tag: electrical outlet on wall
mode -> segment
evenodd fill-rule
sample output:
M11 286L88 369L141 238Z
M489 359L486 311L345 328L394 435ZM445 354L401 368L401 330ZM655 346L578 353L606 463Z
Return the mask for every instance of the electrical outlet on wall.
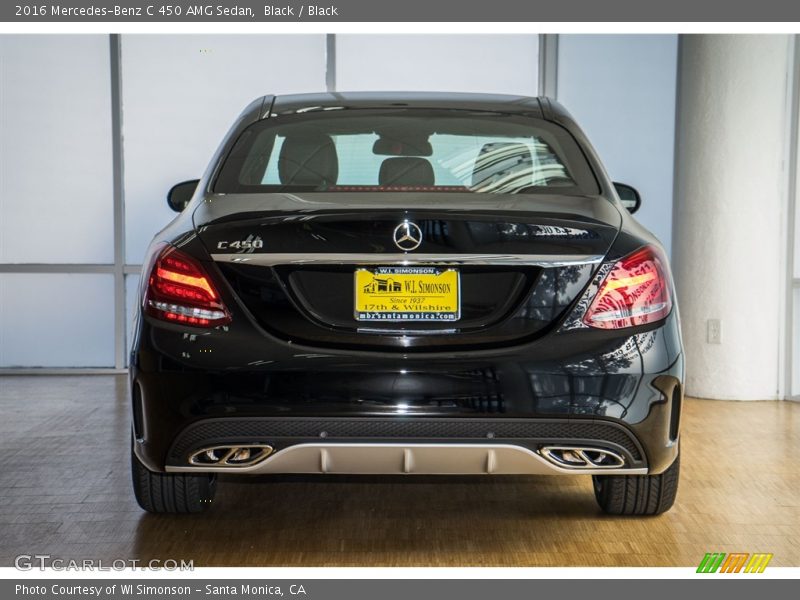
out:
M722 331L721 330L721 323L720 319L707 319L707 343L712 344L721 344Z

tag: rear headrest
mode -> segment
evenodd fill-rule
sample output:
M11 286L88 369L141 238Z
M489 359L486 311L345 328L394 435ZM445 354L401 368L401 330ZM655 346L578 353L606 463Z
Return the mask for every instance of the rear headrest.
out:
M433 186L435 183L434 171L430 162L423 158L413 157L392 157L384 160L381 165L379 173L379 184L383 186Z
M334 143L328 135L305 135L287 136L281 148L278 164L279 177L282 184L289 185L318 186L324 183L334 185L338 177L338 159Z
M472 183L473 188L484 188L500 181L511 181L515 176L531 178L533 166L533 156L529 146L523 143L515 142L494 142L483 145L475 161L473 170Z

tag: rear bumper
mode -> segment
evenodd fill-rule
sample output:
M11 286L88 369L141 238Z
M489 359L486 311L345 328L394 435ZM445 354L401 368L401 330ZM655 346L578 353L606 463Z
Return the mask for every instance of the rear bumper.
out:
M585 448L619 458L620 469L646 472L647 464L644 449L629 429L612 421L597 421L589 419L462 419L397 417L389 418L237 418L201 420L184 429L169 448L166 464L166 471L220 471L242 473L280 472L323 473L567 473L573 470L553 459L547 450L553 448ZM273 452L262 464L244 467L189 466L192 456L208 448L232 447L237 445L268 446ZM576 467L586 474L591 464ZM464 463L459 467L456 460L458 456L464 456ZM608 472L605 466L596 470Z
M571 467L548 457L547 446L540 450L505 444L478 444L320 443L303 443L290 446L271 455L256 464L241 467L185 466L167 466L167 472L211 472L247 474L299 473L304 474L414 474L434 475L521 474L541 475L548 474L647 474L647 468L624 464L618 468L593 466Z
M548 445L575 445L605 449L622 455L630 472L662 473L674 461L677 451L682 395L683 361L676 315L672 315L659 327L624 336L578 331L552 334L538 342L489 352L421 354L335 352L289 346L272 340L262 348L244 348L237 360L241 367L212 368L213 339L190 341L187 332L176 327L164 328L141 320L131 364L135 453L153 472L189 468L188 457L198 449L227 444L268 444L276 450L261 469L298 464L281 458L289 448L305 446L304 472L324 472L320 466L324 452L338 452L340 466L345 447L362 449L392 447L391 457L362 471L352 466L350 472L378 472L381 464L395 465L388 472L399 472L398 457L420 448L441 447L444 454L468 446L473 466L465 472L487 472L488 450L526 461L528 472L538 472L542 448ZM225 472L267 472L258 470L229 469Z

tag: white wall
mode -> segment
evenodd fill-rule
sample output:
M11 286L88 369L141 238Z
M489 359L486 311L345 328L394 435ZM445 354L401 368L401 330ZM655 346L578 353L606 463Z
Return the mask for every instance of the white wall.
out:
M126 262L136 264L142 261L145 250L153 235L176 216L167 206L165 196L171 186L182 180L199 178L224 135L245 106L257 97L267 94L325 91L325 35L173 35L169 36L123 35L122 40L122 66L125 204L126 208Z
M336 35L336 70L337 90L344 91L448 91L499 93L530 95L538 95L538 35Z
M3 35L0 39L0 217L0 263L108 263L113 261L113 227L110 96L109 53L108 35L89 36Z
M782 237L786 211L785 147L788 133L787 76L789 65L789 35L750 36L688 36L683 39L680 107L673 267L681 310L687 366L687 394L708 398L731 399L766 399L777 398L781 371L779 347L787 320L781 302L784 293L786 249ZM708 344L706 332L708 319L720 319L722 326L722 344Z
M793 325L787 349L789 354L789 389L787 395L800 401L800 147L796 147L795 152L795 179L794 192L795 196L792 200L794 204L794 226L790 232L794 249L791 299L787 310L793 311L792 318ZM800 48L795 48L795 78L800 78ZM800 144L800 118L796 122L795 140ZM796 97L795 102L795 109L800 117L800 97ZM800 36L795 36L795 44L800 44ZM796 81L796 89L800 89L800 81Z
M644 202L635 217L659 238L669 253L671 247L673 191L674 134L677 61L677 35L672 35L559 35L557 98L571 113L587 134L600 155L612 179L632 185L640 191Z

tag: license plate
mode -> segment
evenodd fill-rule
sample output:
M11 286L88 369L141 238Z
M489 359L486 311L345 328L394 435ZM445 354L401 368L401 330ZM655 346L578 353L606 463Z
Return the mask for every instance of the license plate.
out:
M388 267L360 268L355 271L355 301L354 314L357 321L457 321L460 317L460 285L459 272L455 269L443 269L436 267L410 267L404 266Z

